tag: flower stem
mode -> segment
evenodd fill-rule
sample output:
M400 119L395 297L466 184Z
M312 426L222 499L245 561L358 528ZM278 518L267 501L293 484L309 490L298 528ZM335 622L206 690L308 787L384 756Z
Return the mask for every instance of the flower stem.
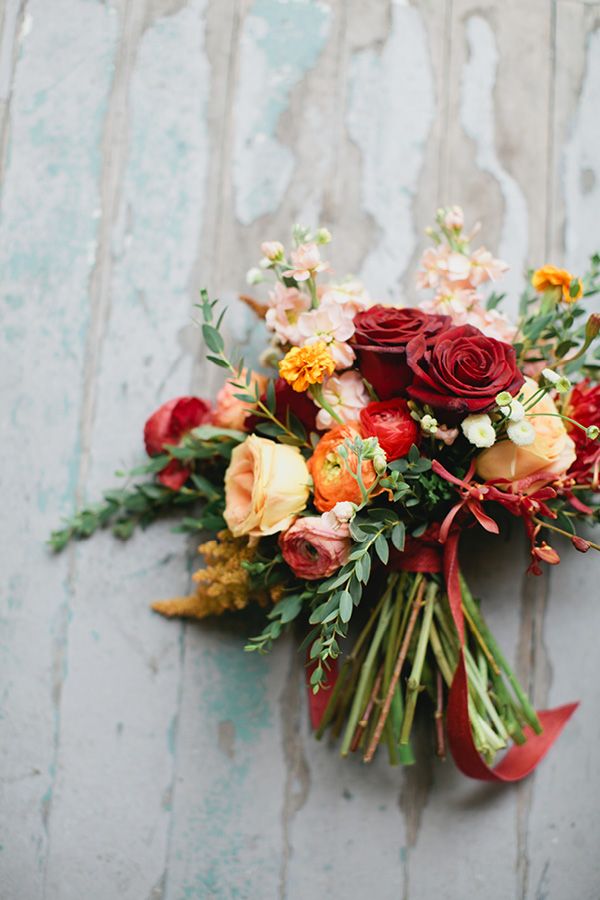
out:
M463 577L461 575L461 585L463 602L468 609L471 616L485 640L489 649L500 668L504 671L511 686L520 703L525 719L537 734L541 733L542 729L538 716L497 644L494 638L482 617Z
M385 699L375 730L364 757L364 762L371 762L379 742L390 708L395 688L399 679L408 652L410 641L420 609L425 588L425 582L421 580L414 599L411 612L402 644L399 652Z
M570 539L574 537L574 535L554 525L548 523L533 516L532 521L544 528L551 530L564 536ZM585 538L590 547L596 550L600 551L600 545L597 544Z
M435 583L431 583L428 587L423 618L412 668L408 682L405 706L405 713L400 738L400 744L407 744L410 736L420 684L424 661L430 634L435 600L438 588Z

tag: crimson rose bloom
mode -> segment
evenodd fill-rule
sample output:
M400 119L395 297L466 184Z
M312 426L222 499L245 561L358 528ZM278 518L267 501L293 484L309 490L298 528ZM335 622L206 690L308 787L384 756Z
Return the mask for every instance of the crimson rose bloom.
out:
M274 385L275 393L275 415L279 421L285 423L288 412L293 413L303 425L307 432L316 431L316 419L318 408L306 392L297 392L282 378L277 378ZM250 415L245 422L245 430L255 431L258 425L267 421L260 416ZM266 394L262 394L261 401L266 402Z
M419 430L416 423L412 418L406 401L400 397L389 400L380 402L371 402L360 412L360 422L364 436L377 437L380 445L386 454L387 460L393 460L406 456L412 444L418 444Z
M420 336L411 342L407 349L407 361L415 376L407 392L413 399L431 406L441 414L450 414L452 418L484 411L494 405L496 395L503 390L515 395L524 383L524 377L517 367L515 350L511 345L486 336L474 326L466 325L450 328L438 337L430 348Z
M376 305L357 314L354 319L355 332L351 343L357 354L361 374L371 384L381 400L386 400L403 394L412 379L412 373L406 362L406 347L409 341L420 336L428 348L436 337L451 326L450 316L429 314L415 308L399 308Z
M566 425L575 444L577 456L568 473L572 477L579 483L585 483L591 479L597 481L600 468L600 441L589 439L581 429L567 422ZM566 412L568 416L587 428L594 425L600 426L600 384L591 384L588 378L573 387L570 395Z
M211 417L211 406L207 401L194 397L173 398L161 406L147 421L144 427L144 439L147 452L149 456L161 455L166 445L178 445L186 433L198 426L209 422ZM184 485L190 474L190 470L180 460L172 459L158 475L158 479L164 486L178 491Z

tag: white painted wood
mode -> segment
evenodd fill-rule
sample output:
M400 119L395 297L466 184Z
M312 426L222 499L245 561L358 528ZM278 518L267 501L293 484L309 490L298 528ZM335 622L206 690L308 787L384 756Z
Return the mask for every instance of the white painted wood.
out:
M256 354L262 332L236 298L262 238L284 238L295 220L326 224L335 232L330 254L337 273L359 272L381 300L416 299L413 278L424 230L439 203L462 202L470 220L483 220L482 240L510 263L511 309L524 266L551 260L577 269L600 244L597 158L598 6L571 0L520 2L304 0L54 0L7 0L0 14L0 281L2 296L1 410L5 455L0 474L6 514L0 523L4 569L1 621L0 896L9 900L252 898L328 896L388 898L594 898L599 884L594 839L598 830L596 588L599 560L561 548L565 560L549 579L524 579L523 543L477 538L465 562L491 622L541 706L581 698L583 705L541 769L521 787L473 784L431 755L427 722L419 728L421 763L405 771L340 760L335 750L314 741L307 724L301 660L288 639L267 659L242 654L242 621L182 625L157 618L147 608L151 599L185 591L194 550L162 524L122 546L104 534L55 560L43 548L44 536L77 499L91 499L140 456L143 419L164 399L191 390L212 396L221 376L205 363L191 315L200 285L230 303L230 337Z

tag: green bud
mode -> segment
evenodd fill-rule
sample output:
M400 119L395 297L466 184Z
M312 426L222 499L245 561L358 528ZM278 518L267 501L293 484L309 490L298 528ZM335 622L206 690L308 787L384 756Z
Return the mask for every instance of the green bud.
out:
M600 433L600 429L597 425L593 425L586 428L586 433L587 437L591 440L595 440L599 437Z

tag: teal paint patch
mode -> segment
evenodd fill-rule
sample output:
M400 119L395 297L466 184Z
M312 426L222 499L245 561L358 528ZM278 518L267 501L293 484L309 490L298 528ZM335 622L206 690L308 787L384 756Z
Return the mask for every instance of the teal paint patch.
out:
M205 652L205 664L212 670L210 687L202 701L202 716L213 723L226 719L231 721L235 730L236 740L246 743L254 741L261 730L269 727L271 721L267 693L269 666L265 658L257 654L244 652L241 637L226 637L218 638L217 644Z
M314 0L256 0L244 23L241 45L241 68L236 106L236 129L234 155L234 180L236 188L236 212L242 224L248 224L277 207L289 183L294 163L291 149L277 139L276 134L281 116L288 107L291 93L315 64L327 40L331 18L329 6Z

